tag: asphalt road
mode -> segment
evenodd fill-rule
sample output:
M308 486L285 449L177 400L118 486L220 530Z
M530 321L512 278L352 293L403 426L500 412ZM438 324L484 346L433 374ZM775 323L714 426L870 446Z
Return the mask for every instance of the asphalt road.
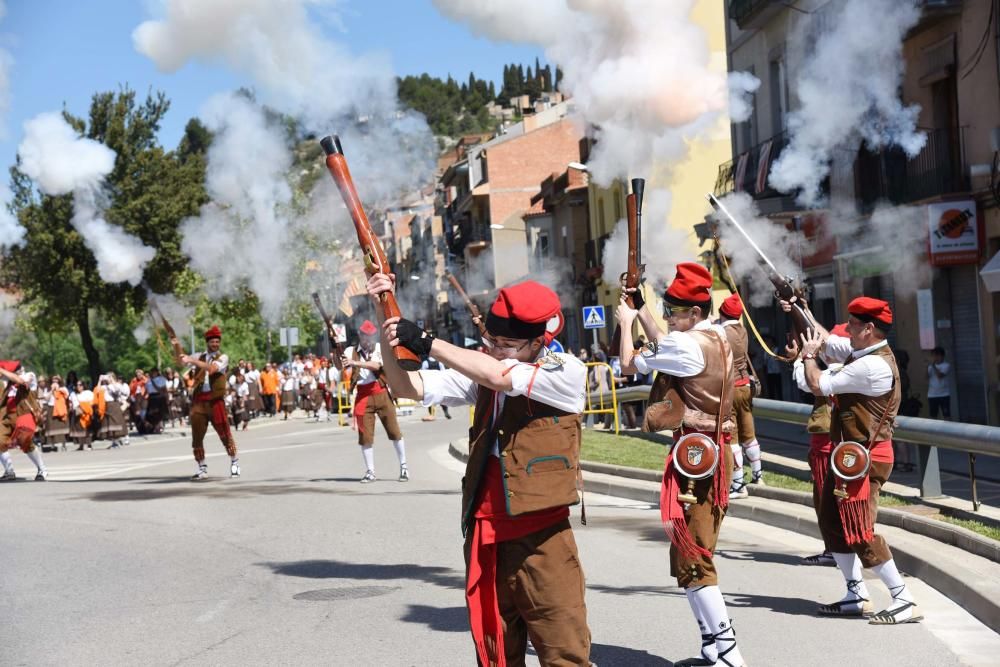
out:
M0 665L475 665L464 608L458 485L462 467L447 454L447 442L467 429L464 411L455 410L456 419L431 423L404 419L412 482L398 483L395 454L381 432L375 448L380 482L360 486L361 459L350 430L323 422L263 422L238 435L244 477L230 481L225 453L212 433L208 440L210 480L189 482L194 468L187 439L172 435L137 440L126 449L49 453L50 481L0 485L5 520L0 525ZM821 619L812 614L817 602L838 599L843 583L834 569L799 566L798 557L817 548L816 540L730 517L724 524L718 562L743 653L750 665L924 665L997 664L999 637L919 580L910 582L929 619L924 624L884 628L849 619ZM696 652L699 638L685 599L669 577L666 541L655 510L647 505L588 494L588 526L575 529L587 578L594 662L600 665L669 665ZM28 474L31 465L21 453L13 452L19 474ZM887 602L884 587L873 581L876 607Z

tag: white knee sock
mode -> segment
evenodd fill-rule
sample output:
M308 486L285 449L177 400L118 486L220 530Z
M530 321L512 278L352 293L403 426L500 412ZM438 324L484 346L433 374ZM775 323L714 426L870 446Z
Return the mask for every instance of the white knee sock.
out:
M848 589L845 596L841 601L845 601L850 602L870 599L868 590L863 580L862 565L859 557L854 553L841 553L833 552L833 557L841 571L847 583Z
M893 559L888 561L872 568L876 574L888 588L893 600L889 607L890 610L915 601L898 570Z
M742 445L743 450L745 451L746 457L750 465L751 470L753 477L759 477L761 473L761 452L758 440L754 439L753 440Z
M13 464L9 452L4 452L0 453L0 463L2 463L5 473L9 474L13 474L14 472Z
M713 663L717 661L717 651L714 639L707 639L714 632L709 627L699 606L695 592L703 587L687 588L684 590L693 614L698 624L702 640L701 655L704 659Z
M374 451L372 445L363 445L361 448L364 462L366 467L366 471L374 472L375 468L374 465Z
M46 468L42 459L40 450L36 446L36 448L26 453L29 459L35 464L38 471L44 473L46 472Z
M745 484L744 483L743 452L742 447L738 444L730 444L734 459L734 468L731 485L731 489L738 489Z
M407 462L406 459L404 439L400 439L398 440L392 440L401 467L405 467Z
M718 653L717 665L721 667L742 667L744 661L737 645L731 621L728 615L723 597L718 586L705 586L692 591L699 609L703 615L705 622L716 637L716 649Z

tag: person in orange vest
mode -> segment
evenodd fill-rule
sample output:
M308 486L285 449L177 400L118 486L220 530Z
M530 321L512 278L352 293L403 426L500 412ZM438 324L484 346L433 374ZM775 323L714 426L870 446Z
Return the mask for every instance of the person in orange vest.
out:
M220 351L222 331L216 324L204 333L207 351L197 355L183 355L181 359L183 363L194 367L193 397L190 417L193 453L198 467L192 480L204 480L208 475L204 444L204 439L209 423L214 427L231 459L230 478L238 478L241 473L238 456L237 444L230 428L225 402L227 387L228 356Z

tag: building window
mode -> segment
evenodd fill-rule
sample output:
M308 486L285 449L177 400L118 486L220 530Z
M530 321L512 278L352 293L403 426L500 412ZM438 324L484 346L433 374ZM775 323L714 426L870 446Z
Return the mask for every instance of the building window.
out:
M769 82L772 114L771 120L772 126L772 136L779 134L786 129L788 110L788 86L786 66L784 55L770 61L770 78Z

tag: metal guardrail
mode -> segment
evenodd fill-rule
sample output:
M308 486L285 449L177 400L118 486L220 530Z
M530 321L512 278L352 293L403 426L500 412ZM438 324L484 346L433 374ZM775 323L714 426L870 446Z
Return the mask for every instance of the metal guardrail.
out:
M921 478L921 496L941 495L940 474L937 459L937 447L963 452L969 455L973 510L978 511L979 503L976 485L975 462L976 455L1000 456L1000 427L902 416L896 418L894 440L920 445ZM753 401L754 418L805 425L811 413L811 406L804 404L758 398ZM633 386L619 390L617 397L619 403L648 399L650 386Z

